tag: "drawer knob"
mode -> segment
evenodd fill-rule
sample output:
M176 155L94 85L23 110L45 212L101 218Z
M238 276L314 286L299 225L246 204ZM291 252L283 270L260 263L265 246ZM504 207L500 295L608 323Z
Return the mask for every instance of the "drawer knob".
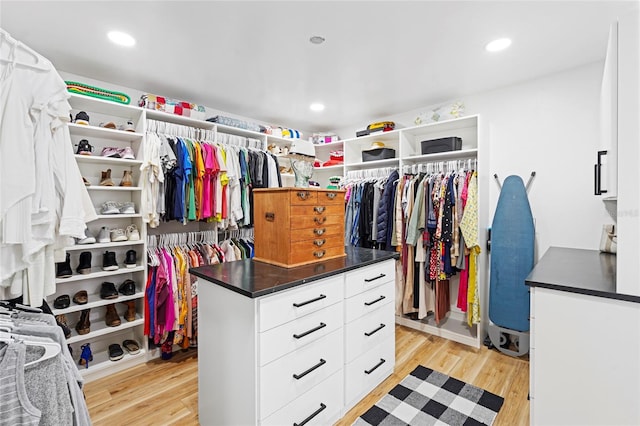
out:
M365 282L371 282L377 280L386 276L386 274L382 273L379 276L368 279L364 279Z
M319 225L321 225L326 221L326 217L314 217L314 222Z
M302 200L307 200L310 196L310 192L308 191L298 191L297 194L298 198L299 198Z
M328 407L324 403L320 403L320 408L303 420L302 422L298 423L293 423L293 426L304 426L321 412Z
M381 295L379 298L374 300L370 302L364 302L365 307L366 306L370 306L383 300L386 298L384 295Z
M313 231L315 235L319 236L323 235L326 231L326 228L315 228Z
M365 332L364 335L368 337L369 337L381 330L386 326L385 324L381 323L380 326L370 332Z
M327 198L331 200L335 199L335 198L337 194L332 192L328 192L330 193L326 193Z
M265 215L265 219L270 222L273 222L275 219L275 213L271 212L266 212Z
M327 241L324 239L316 239L318 240L314 240L314 244L319 247L323 245Z
M326 207L322 206L316 206L315 205L314 210L317 214L321 214L325 211Z
M326 251L324 250L321 250L314 252L314 256L318 258L322 258L325 255Z
M370 374L386 362L387 361L381 358L379 362L373 367L371 369L367 370L364 371L365 374Z
M324 299L328 296L321 294L319 296L313 299L303 302L297 303L293 303L294 308L295 307L299 307L304 306L308 304L313 303L320 300Z
M319 363L311 367L305 371L299 374L293 374L293 377L297 380L298 380L312 372L323 365L327 363L324 359L320 359Z
M299 334L293 334L293 336L295 339L299 339L308 335L325 327L326 327L326 324L321 322L320 325L309 330Z

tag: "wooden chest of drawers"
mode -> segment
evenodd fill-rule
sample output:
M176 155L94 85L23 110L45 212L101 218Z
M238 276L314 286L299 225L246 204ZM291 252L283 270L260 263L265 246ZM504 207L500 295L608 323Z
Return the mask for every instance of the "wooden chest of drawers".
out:
M344 190L327 190L311 188L271 188L267 189L255 189L254 194L255 260L286 267L293 267L333 258L345 256L344 247Z

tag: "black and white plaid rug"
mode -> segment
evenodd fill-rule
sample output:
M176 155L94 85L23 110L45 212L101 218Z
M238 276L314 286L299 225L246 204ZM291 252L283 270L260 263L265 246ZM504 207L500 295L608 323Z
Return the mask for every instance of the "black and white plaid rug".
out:
M378 425L382 426L401 425L425 426L430 425L491 425L504 402L503 398L495 394L422 366L419 366L372 407L355 421L354 426Z

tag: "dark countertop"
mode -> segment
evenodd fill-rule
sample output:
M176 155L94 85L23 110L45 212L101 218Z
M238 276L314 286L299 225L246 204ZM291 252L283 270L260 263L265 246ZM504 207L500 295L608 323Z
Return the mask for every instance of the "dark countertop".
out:
M189 269L190 273L211 282L251 298L254 298L273 293L355 269L387 260L399 258L399 253L380 250L376 250L345 246L346 257L338 258L293 268L285 268L249 259L213 265L203 266Z
M533 287L539 287L568 292L607 298L640 303L640 296L631 295L618 293L616 289L616 256L612 254L602 253L596 250L590 250L555 247L550 247L533 269L526 279L526 285Z

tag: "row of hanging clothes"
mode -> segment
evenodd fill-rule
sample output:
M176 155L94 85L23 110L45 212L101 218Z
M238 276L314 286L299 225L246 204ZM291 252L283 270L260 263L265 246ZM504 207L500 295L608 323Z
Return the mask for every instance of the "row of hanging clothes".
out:
M458 287L457 308L466 313L468 326L480 322L479 300L477 284L477 258L480 251L478 236L478 202L477 163L475 159L417 164L403 167L402 176L397 169L370 170L347 174L342 186L347 189L347 210L345 216L345 240L347 244L397 251L401 253L401 266L397 276L396 314L421 319L433 314L437 325L444 320L450 310L450 279L457 275Z
M218 231L213 230L196 232L151 235L147 236L147 251L148 273L145 290L145 305L144 334L148 337L150 347L160 347L162 359L170 359L175 345L184 349L197 347L198 335L197 309L198 303L198 278L188 272L190 268L244 259L254 257L254 239L253 228L243 228L221 232L222 240L218 238Z
M0 302L0 424L5 425L23 424L28 425L90 425L91 421L82 390L84 381L76 367L62 330L57 324L54 316L39 309L4 302Z
M253 225L253 189L283 186L277 157L265 150L264 143L260 140L203 129L152 120L147 120L147 132L143 149L143 163L141 167L142 204L141 209L143 219L151 227L157 227L161 221L178 221L184 224L194 221L202 221L216 223L216 229L235 229Z

